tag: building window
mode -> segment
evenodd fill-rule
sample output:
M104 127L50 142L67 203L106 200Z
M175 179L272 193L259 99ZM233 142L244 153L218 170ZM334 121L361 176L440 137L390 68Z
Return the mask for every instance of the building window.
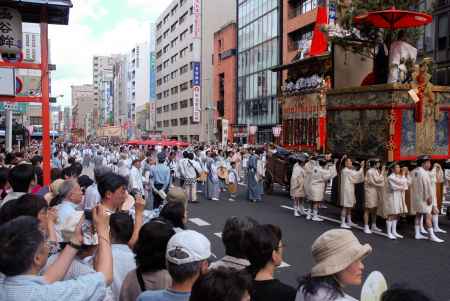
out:
M156 45L160 45L162 41L162 36L158 37L157 42L156 40Z
M180 7L182 7L187 1L188 0L180 0Z
M175 21L171 26L170 30L171 32L175 31L175 30L177 26L178 21Z
M169 127L169 120L164 120L163 125L164 123L164 127Z
M188 67L189 69L188 64L185 65L180 68L180 75L184 74L184 73L188 72Z
M178 5L176 5L172 8L171 13L172 17L176 12L178 7Z
M190 15L194 14L193 13L193 7L191 6L189 10L190 11Z
M181 41L187 36L188 30L187 29L181 33L180 36L180 41Z
M183 109L188 107L188 100L186 99L181 101L180 102L180 109Z
M170 44L172 49L174 46L175 48L178 38L176 38L172 40Z
M162 98L162 93L158 93L157 96L157 100L161 100Z
M167 38L168 35L170 30L168 29L164 32L163 37L164 39Z
M186 10L185 14L182 15L179 19L179 23L180 25L186 20L188 13Z
M178 126L178 119L172 119L171 122L171 126Z
M162 107L158 107L157 109L157 113L160 114L162 113Z
M157 122L157 127L160 128L162 127L162 122L160 121Z
M155 29L160 30L162 27L162 22L160 22L157 24L157 28Z
M174 70L176 71L171 72L171 79L175 79L177 76L177 74L178 70Z
M171 94L174 95L178 94L178 86L171 88Z
M169 105L164 105L163 110L165 112L169 112Z
M167 53L168 49L169 51L169 44L165 45L167 46L164 46L163 50L164 54Z
M180 58L182 58L186 55L188 48L189 47L186 47L180 51Z
M180 85L180 91L184 91L188 89L188 83L186 82Z
M170 15L168 13L164 18L163 23L166 24L168 20Z
M192 32L193 34L193 25L190 25L189 29L191 34Z
M179 54L176 54L171 57L171 62L172 64L176 62L177 56Z
M178 103L172 103L171 106L171 110L173 111L178 110Z
M170 81L170 75L165 75L163 79L164 83L166 83Z
M193 51L193 43L191 43L189 47L191 52Z
M164 97L169 97L169 90L165 90L163 93L163 97L166 98Z
M190 98L189 103L190 101L190 105L192 108L194 104L193 103L193 98Z
M438 32L437 39L438 37L437 44L437 49L438 51L445 50L449 47L450 47L448 42L449 36L449 20L448 15L442 15L438 17Z
M162 50L161 50L157 52L156 55L156 59L159 59L162 55Z
M168 58L165 62L164 60L163 67L163 68L167 68L169 65L169 60Z
M161 72L162 70L162 65L161 64L157 66L157 72Z
M157 82L157 86L161 86L162 84L162 79L158 79Z
M188 118L186 117L182 117L184 118L180 118L180 124L181 126L189 124L188 123Z

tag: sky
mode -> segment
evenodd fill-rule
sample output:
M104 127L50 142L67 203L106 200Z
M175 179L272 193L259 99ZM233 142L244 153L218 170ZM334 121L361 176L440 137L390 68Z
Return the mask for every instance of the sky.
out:
M52 73L52 96L65 95L58 99L58 104L65 106L71 106L71 85L92 84L92 56L97 55L108 55L122 53L127 53L138 43L149 40L150 22L155 22L157 18L173 0L72 0L73 7L70 11L69 26L63 26L49 25L49 31L50 47L52 64L56 64L57 70Z

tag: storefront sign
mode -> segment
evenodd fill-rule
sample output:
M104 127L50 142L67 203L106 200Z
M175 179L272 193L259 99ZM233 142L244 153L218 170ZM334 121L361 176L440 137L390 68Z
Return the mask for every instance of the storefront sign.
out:
M201 84L201 66L200 62L192 62L193 66L193 86L200 86Z
M228 140L229 122L227 119L222 119L222 145L225 146L227 145Z
M193 86L193 121L196 122L200 122L201 102L201 90L200 86Z
M274 137L279 137L281 134L282 129L281 126L275 126L277 127L273 127L272 129Z
M258 127L256 126L250 126L249 129L249 134L251 135L255 135L257 131Z
M20 14L17 10L7 7L0 7L0 53L6 53L15 54L19 53L22 49L22 19Z
M201 37L201 0L193 0L193 39L200 39Z

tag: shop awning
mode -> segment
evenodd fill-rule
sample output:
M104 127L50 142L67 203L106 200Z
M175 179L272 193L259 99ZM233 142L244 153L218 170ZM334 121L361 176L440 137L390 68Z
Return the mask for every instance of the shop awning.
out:
M41 11L43 7L46 7L48 12L48 24L63 25L68 25L69 19L69 11L73 6L71 0L2 0L0 3L0 7L2 6L11 7L17 9L21 13L23 22L34 23L41 23Z

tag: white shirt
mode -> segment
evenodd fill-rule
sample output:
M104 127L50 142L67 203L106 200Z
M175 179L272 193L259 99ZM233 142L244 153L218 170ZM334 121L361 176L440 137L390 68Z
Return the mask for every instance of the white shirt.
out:
M143 194L144 194L143 179L140 170L133 166L131 169L129 181L129 188L132 189L137 189Z
M134 254L128 246L124 244L112 244L113 268L113 281L111 285L114 300L119 300L121 286L127 274L132 270L136 269L135 256Z
M101 199L100 193L99 193L97 184L95 183L94 183L87 188L85 194L84 208L87 209L92 209L97 206Z

